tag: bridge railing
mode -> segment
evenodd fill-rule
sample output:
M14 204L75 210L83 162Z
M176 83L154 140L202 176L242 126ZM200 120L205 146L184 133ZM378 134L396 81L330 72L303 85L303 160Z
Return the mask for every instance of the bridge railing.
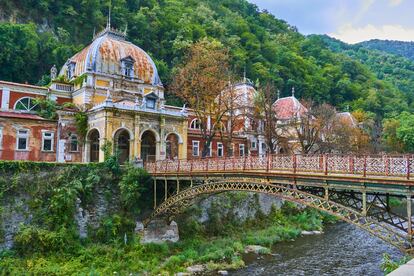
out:
M146 162L146 169L151 173L176 173L223 172L258 171L278 171L296 173L344 174L367 176L383 176L411 178L411 174L414 170L414 155L367 155L363 156L349 155L277 155L252 156L225 158L217 158L170 160L161 160L154 162Z

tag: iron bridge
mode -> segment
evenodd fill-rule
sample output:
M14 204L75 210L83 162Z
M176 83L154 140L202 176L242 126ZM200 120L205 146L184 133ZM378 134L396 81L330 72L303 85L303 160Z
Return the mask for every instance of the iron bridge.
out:
M154 179L154 211L146 223L157 217L163 217L170 220L189 206L195 203L195 199L200 195L234 191L242 191L264 193L324 211L342 220L355 225L408 253L414 253L412 214L412 200L414 192L414 178L410 178L414 168L414 156L385 156L303 155L266 155L268 156L232 158L212 158L192 160L163 160L145 164L145 167ZM390 204L390 197L405 199L404 210L393 211Z

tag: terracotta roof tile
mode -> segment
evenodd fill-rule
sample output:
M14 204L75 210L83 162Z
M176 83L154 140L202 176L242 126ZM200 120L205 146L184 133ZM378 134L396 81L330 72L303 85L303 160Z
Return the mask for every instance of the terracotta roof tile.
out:
M287 97L278 99L273 105L272 107L275 112L278 119L283 120L288 120L293 118L296 116L302 116L308 111L295 97L291 96L292 97Z
M6 111L0 111L0 117L15 118L23 119L40 120L50 121L35 114L27 113L12 112Z

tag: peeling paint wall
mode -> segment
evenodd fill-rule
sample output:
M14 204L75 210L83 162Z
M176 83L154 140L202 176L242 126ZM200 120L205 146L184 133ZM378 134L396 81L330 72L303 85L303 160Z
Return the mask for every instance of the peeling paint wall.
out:
M0 125L3 130L2 148L0 150L0 159L7 160L19 160L42 161L56 161L56 133L57 127L56 122L50 121L35 120L12 118L14 119L0 117ZM17 131L20 129L29 129L28 150L17 150ZM42 151L42 130L50 131L54 132L53 151L49 152Z

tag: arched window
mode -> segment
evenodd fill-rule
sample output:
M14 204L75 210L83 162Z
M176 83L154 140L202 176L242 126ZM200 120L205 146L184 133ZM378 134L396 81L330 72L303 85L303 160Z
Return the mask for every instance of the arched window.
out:
M216 123L214 127L219 131L225 132L226 130L226 128L223 122L219 122L217 125Z
M78 139L77 135L73 134L70 137L70 152L78 152Z
M14 110L29 111L35 111L39 109L39 107L35 101L35 99L30 97L24 97L22 98L21 98L15 103Z
M201 123L199 119L193 119L190 124L190 129L201 129Z

